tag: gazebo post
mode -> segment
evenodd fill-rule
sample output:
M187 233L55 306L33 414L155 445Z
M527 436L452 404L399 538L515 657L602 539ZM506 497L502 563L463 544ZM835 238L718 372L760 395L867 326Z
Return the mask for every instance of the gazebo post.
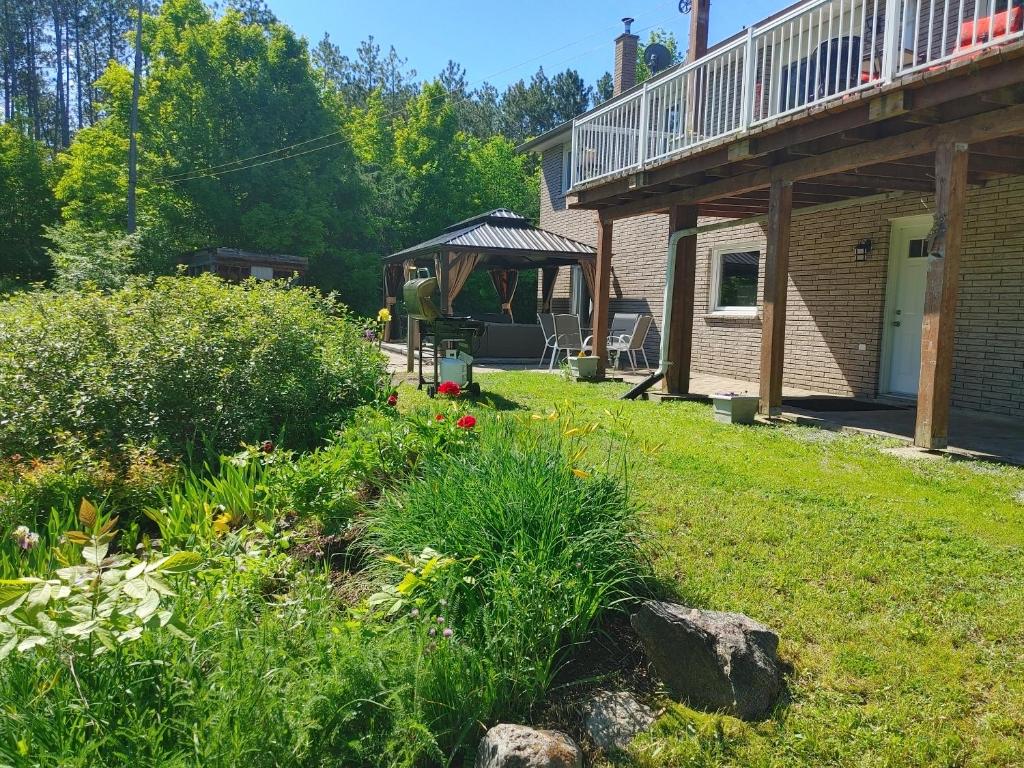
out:
M409 315L407 318L407 344L406 365L408 373L412 373L415 369L415 355L414 351L418 344L418 321ZM415 264L412 260L404 263L404 269L406 281L413 279L415 275Z
M450 254L442 251L436 254L435 261L437 268L440 297L440 310L443 315L452 315L449 299L449 278Z
M598 224L597 255L596 255L593 304L592 333L592 353L597 359L597 373L599 378L603 378L606 369L608 318L612 251L613 231L613 221L600 218Z

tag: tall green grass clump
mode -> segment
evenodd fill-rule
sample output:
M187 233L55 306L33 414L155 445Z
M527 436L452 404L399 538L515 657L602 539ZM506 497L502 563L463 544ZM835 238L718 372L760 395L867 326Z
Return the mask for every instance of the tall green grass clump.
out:
M386 373L383 355L363 339L361 326L339 304L313 291L251 281L238 287L205 275L198 278L172 277L136 282L116 291L26 291L0 302L0 453L39 456L70 445L120 451L125 445L149 445L166 455L181 455L190 444L203 444L211 451L229 453L241 442L283 438L292 448L309 448L342 423L355 407L376 398Z
M421 474L382 501L371 523L372 546L387 555L381 568L398 582L379 604L425 643L426 650L411 676L409 701L416 718L434 733L442 753L471 752L483 727L506 718L524 718L549 690L561 665L587 639L605 614L637 595L646 574L633 511L623 484L614 474L581 467L584 454L578 436L588 431L567 421L531 422L505 419L484 423L474 444L424 463Z

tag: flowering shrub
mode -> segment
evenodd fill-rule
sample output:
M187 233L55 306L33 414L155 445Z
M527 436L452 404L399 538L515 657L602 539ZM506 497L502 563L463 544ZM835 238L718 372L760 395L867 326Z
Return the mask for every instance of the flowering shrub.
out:
M120 451L127 444L155 446L163 455L181 455L191 443L207 443L214 453L234 450L240 442L284 436L292 447L310 447L340 425L356 406L376 400L385 379L385 360L378 350L362 341L360 327L341 306L312 290L282 288L272 282L229 285L209 275L197 278L171 277L136 283L111 293L26 291L0 302L0 452L43 455L70 444Z
M461 429L470 430L474 428L476 424L476 420L474 416L468 414L463 416L456 421L456 426Z

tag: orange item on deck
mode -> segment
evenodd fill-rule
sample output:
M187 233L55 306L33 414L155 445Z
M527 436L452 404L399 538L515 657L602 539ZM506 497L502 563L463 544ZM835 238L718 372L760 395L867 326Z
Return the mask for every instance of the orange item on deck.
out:
M983 16L974 21L967 21L961 26L960 47L967 47L996 38L1021 30L1024 19L1024 10L1019 5L1007 11L1003 11L992 16ZM990 21L992 29L990 33Z

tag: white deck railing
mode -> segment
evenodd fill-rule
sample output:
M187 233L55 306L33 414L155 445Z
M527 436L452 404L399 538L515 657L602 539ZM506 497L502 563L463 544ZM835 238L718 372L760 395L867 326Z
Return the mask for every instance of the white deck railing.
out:
M1024 36L1024 0L809 0L787 14L748 30L745 36L665 75L649 81L636 91L574 121L572 139L572 186L650 167L725 136L741 133L764 122L811 107L844 99L851 94L897 80L902 77Z

